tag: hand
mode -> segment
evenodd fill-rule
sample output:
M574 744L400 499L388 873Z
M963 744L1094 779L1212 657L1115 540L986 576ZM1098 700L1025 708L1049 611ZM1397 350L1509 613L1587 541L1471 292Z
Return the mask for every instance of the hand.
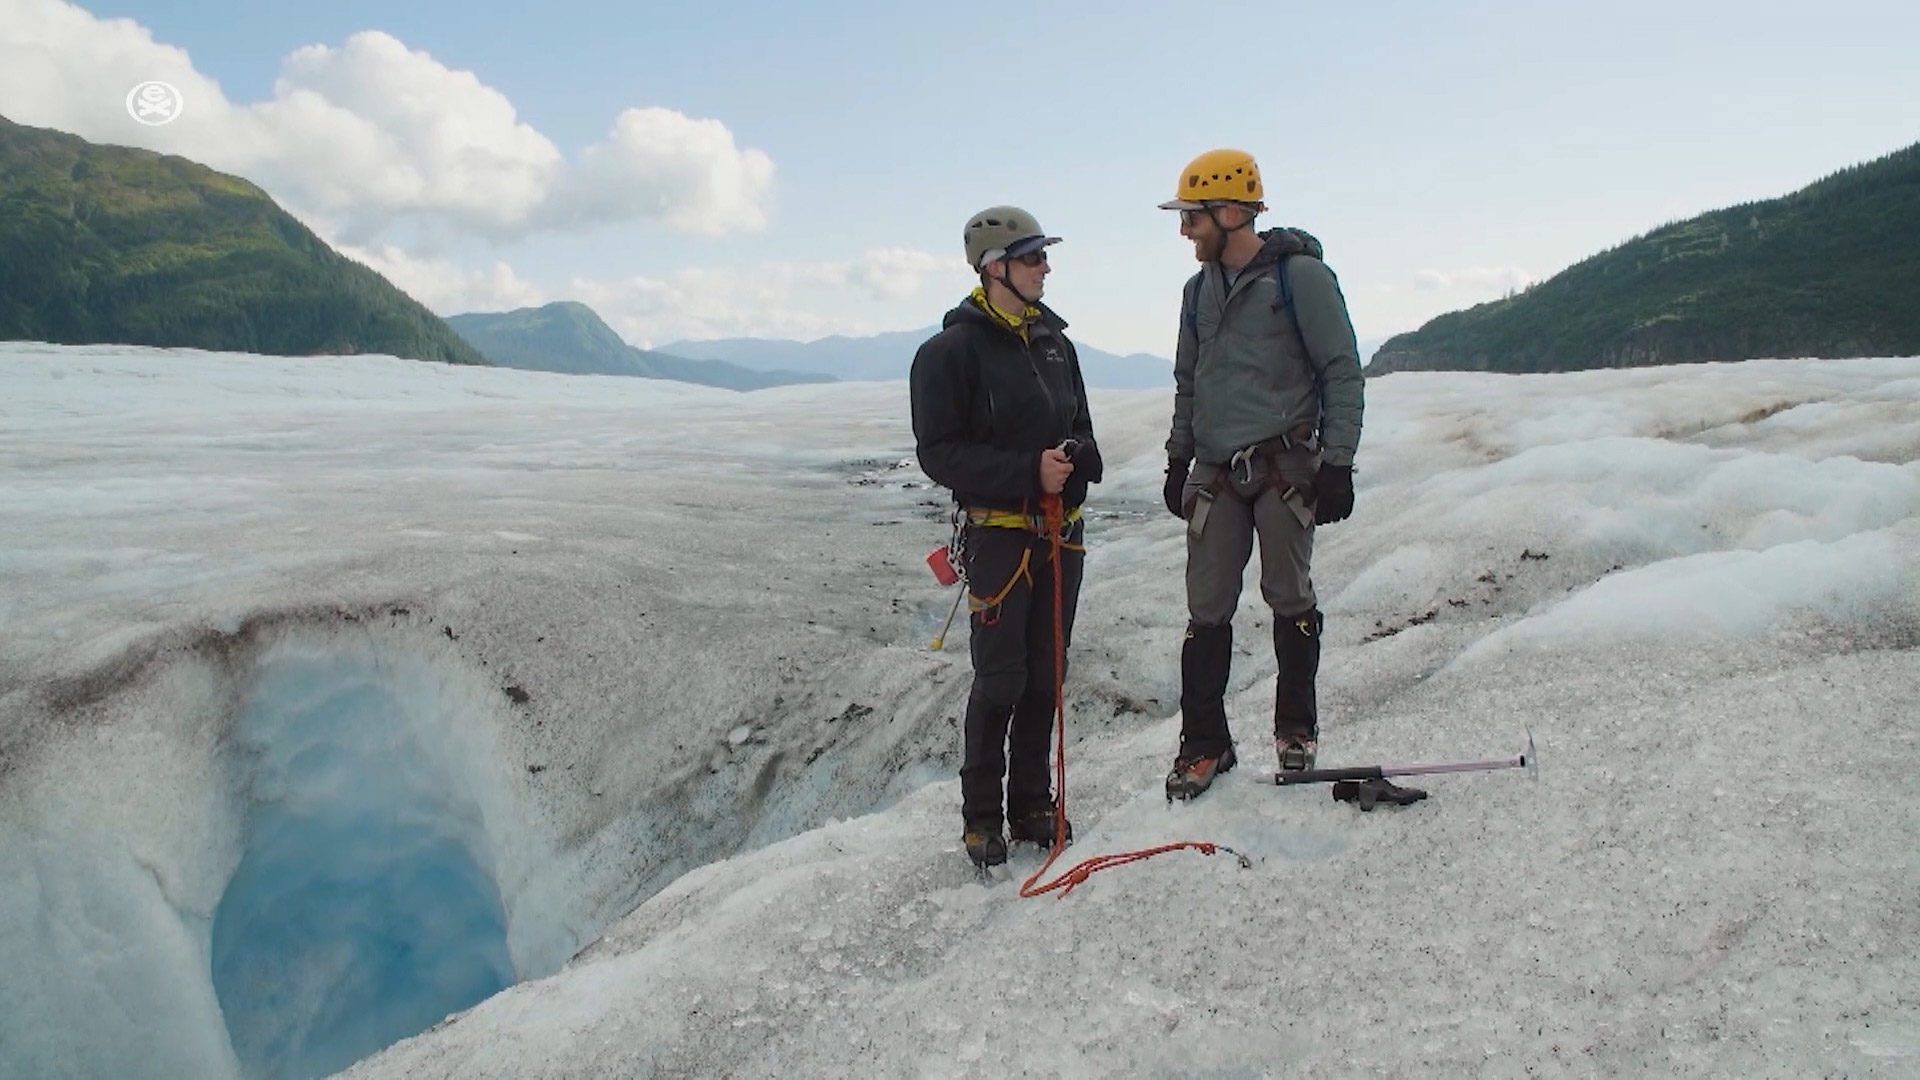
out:
M1316 497L1315 512L1315 524L1327 524L1342 521L1350 516L1354 507L1354 495L1351 466L1338 466L1324 462L1320 465L1315 482Z
M1169 461L1163 493L1166 507L1171 514L1184 519L1184 489L1189 473L1189 463L1185 461Z
M1055 495L1061 492L1068 477L1072 474L1074 466L1067 454L1057 448L1050 448L1041 452L1039 468L1039 478L1041 488L1044 494Z
M1070 455L1074 470L1062 489L1061 496L1063 506L1068 507L1083 505L1087 499L1089 484L1100 482L1103 477L1103 464L1097 444L1091 438L1077 440L1077 446Z

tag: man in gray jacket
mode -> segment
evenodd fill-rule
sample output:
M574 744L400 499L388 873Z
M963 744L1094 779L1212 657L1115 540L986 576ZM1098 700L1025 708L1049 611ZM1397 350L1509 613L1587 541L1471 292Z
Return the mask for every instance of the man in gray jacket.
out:
M1237 763L1224 705L1232 652L1232 621L1255 536L1261 546L1261 595L1274 614L1273 637L1278 670L1274 714L1275 743L1280 770L1310 769L1318 749L1316 682L1323 622L1309 571L1315 526L1346 519L1353 509L1352 467L1361 429L1364 383L1346 303L1316 239L1296 229L1254 230L1255 214L1265 209L1257 164L1243 151L1224 149L1202 153L1182 172L1174 200L1160 205L1180 213L1180 233L1191 241L1202 269L1185 286L1175 365L1176 388L1164 498L1170 512L1187 520L1189 622L1182 650L1182 742L1165 786L1168 798L1192 799Z

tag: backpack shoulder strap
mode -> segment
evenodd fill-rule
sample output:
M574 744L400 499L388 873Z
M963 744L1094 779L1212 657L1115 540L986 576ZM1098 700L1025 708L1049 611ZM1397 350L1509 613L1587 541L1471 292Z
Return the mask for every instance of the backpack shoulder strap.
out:
M1204 273L1204 268L1189 279L1183 290L1183 297L1181 318L1184 331L1197 337L1197 304Z
M1300 345L1302 356L1312 374L1316 396L1324 409L1325 395L1324 374L1314 365L1313 358L1298 319L1288 268L1292 254L1281 258L1275 269L1276 295L1273 310L1278 311L1284 309L1288 319L1294 327L1296 338Z
M1288 319L1293 326L1304 356L1311 360L1311 356L1297 317L1295 302L1288 269L1292 254L1281 257L1275 269L1275 279L1277 287L1273 310L1278 311L1284 309Z

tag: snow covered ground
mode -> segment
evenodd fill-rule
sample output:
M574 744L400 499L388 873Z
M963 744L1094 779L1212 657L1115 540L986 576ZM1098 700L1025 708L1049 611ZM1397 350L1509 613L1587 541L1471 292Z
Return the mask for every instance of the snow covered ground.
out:
M920 560L946 537L945 503L913 466L903 383L796 387L740 395L669 383L462 369L383 358L285 360L177 351L0 344L0 1075L298 1075L338 1068L451 1009L467 1010L350 1068L353 1076L802 1075L1920 1075L1920 866L1916 866L1920 676L1920 360L1784 361L1525 377L1401 373L1371 382L1355 517L1321 533L1316 575L1329 619L1322 685L1324 765L1507 757L1536 735L1542 769L1413 779L1431 799L1365 814L1317 789L1276 789L1263 737L1274 669L1255 589L1244 598L1230 708L1248 762L1199 801L1169 808L1159 789L1175 743L1182 531L1158 506L1167 393L1095 393L1108 482L1095 489L1087 577L1068 688L1069 807L1078 838L1061 863L1183 839L1230 844L1254 865L1183 851L1098 874L1063 900L977 883L958 846L955 724L968 685L964 629L929 651L950 602Z

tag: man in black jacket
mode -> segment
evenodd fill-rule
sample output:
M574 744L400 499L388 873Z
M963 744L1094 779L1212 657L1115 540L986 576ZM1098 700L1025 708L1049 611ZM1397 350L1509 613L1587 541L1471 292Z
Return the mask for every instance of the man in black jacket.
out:
M970 858L983 867L1006 861L1006 836L1050 847L1055 837L1055 804L1048 773L1056 703L1055 633L1064 646L1070 638L1083 561L1080 505L1103 473L1077 357L1060 318L1039 302L1049 270L1046 248L1056 243L1025 210L1001 205L971 216L964 230L964 248L981 285L943 318L942 330L920 346L912 365L910 389L917 458L928 477L952 491L961 515L963 566L968 594L974 679L966 708L961 776L965 847ZM1056 566L1042 517L1042 497L1051 495L1061 500L1063 545ZM1060 624L1054 623L1053 594L1055 574L1061 590Z

